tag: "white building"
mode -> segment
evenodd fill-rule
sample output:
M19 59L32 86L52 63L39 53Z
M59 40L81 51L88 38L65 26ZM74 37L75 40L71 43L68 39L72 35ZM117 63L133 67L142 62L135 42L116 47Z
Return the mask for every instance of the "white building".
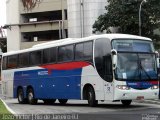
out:
M67 1L68 13L68 31L69 37L84 37L92 35L92 31L93 31L92 27L95 21L100 15L106 12L105 7L106 5L107 7L107 0L69 0Z

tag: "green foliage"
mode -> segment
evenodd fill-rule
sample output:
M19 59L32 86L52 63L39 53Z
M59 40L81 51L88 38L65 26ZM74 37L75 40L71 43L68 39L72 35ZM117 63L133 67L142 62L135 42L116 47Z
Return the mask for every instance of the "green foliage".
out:
M101 32L105 30L108 33L112 32L110 28L114 27L118 28L118 33L131 34L138 35L139 33L139 12L140 2L141 4L142 0L108 0L109 4L110 5L106 6L106 13L104 14L99 16L97 21L95 22L93 26L94 30L93 32L99 31ZM141 30L142 28L142 36L144 36L152 38L156 44L160 40L160 36L159 35L155 35L154 32L155 29L160 29L160 0L147 0L147 2L142 4L141 19L142 22L141 26L142 24ZM158 44L155 45L158 46Z
M3 53L7 52L7 46L6 39L2 40L0 42L0 48L1 48Z
M11 114L5 107L1 100L0 101L0 115L5 114Z

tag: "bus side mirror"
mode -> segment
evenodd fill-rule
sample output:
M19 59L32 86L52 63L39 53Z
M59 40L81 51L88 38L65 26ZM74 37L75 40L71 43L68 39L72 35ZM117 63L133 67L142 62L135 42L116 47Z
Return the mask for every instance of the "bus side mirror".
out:
M157 68L159 68L160 67L159 64L159 55L158 51L155 51L156 57Z
M117 51L114 49L111 50L112 58L112 66L114 70L116 69L117 65Z

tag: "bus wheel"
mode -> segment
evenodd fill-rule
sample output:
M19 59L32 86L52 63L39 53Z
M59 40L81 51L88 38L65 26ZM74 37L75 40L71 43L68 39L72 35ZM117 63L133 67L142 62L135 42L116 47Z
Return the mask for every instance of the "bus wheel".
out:
M56 100L57 99L44 99L43 102L44 100L44 104L54 104Z
M131 104L132 100L121 100L122 104L125 106L129 106Z
M32 88L31 88L29 89L28 90L28 94L27 92L28 100L29 104L33 105L37 104L37 102L38 100L34 98L34 92Z
M24 104L27 103L27 99L24 98L24 93L22 88L18 89L17 95L18 99L18 101L20 104Z
M88 101L89 106L93 107L97 105L98 104L98 100L95 100L95 93L93 88L91 87L89 87L88 92L88 97L87 95Z
M61 102L59 103L63 105L67 103L68 99L58 99L58 101Z

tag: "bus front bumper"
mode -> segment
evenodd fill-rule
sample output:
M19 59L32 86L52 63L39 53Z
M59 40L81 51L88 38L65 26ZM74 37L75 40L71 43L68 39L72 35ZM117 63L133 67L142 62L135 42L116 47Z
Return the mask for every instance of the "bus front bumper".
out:
M151 90L153 89L141 90L133 90L135 89L131 90L122 90L116 89L114 93L114 100L137 100L152 99L158 99L159 97L159 89Z

